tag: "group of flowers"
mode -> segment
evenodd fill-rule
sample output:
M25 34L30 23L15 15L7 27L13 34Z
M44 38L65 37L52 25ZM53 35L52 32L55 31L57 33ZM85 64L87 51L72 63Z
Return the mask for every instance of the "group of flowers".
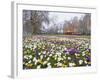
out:
M34 36L31 38L27 38L23 40L23 69L34 69L38 68L36 69L43 68L55 68L64 67L62 68L71 67L88 66L91 66L91 52L90 39L88 38L77 37L75 38L62 37L56 36L41 36L37 35L39 36Z

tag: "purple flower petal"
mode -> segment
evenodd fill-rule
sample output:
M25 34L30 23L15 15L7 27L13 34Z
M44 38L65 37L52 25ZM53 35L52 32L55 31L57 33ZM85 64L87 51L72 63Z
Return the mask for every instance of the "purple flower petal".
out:
M86 58L87 62L90 62L91 60L91 58L87 56Z
M72 48L68 50L71 55L76 53L80 53L79 52L77 49L73 48Z

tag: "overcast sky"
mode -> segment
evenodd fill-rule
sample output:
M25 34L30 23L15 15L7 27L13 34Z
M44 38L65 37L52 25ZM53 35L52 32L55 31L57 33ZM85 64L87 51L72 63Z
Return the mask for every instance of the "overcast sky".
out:
M68 21L74 18L75 17L77 17L79 20L83 15L84 17L85 13L70 13L58 12L49 12L49 18L51 19L55 19L55 22L58 23L62 22L66 20Z
M54 25L54 23L56 24L60 24L59 23L63 25L65 20L68 21L72 20L75 16L76 17L79 19L83 17L84 17L85 13L72 13L58 12L49 12L49 16L50 24L49 25L43 24L46 30L47 29L51 27L55 27L51 25ZM58 26L61 27L63 26Z

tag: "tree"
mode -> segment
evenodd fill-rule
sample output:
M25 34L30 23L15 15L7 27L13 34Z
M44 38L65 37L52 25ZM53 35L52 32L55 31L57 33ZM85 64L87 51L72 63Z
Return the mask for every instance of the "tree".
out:
M27 33L34 34L38 34L42 32L42 29L40 28L44 27L42 25L43 22L46 24L50 23L49 22L48 12L46 11L42 11L28 10L24 10L23 13L23 21L24 25L23 23L23 29L24 33L25 33L29 34Z
M48 12L46 11L31 11L31 21L33 29L33 34L36 34L41 33L41 29L42 25L43 22L48 23L49 23L49 21Z
M64 33L67 34L74 34L78 33L79 23L78 17L74 16L76 17L73 18L69 21L64 21Z
M79 30L83 35L90 35L91 31L91 15L89 14L85 14L85 15L82 20L81 18L79 21L79 27L80 25Z
M87 35L90 34L91 28L91 15L90 14L86 14L83 19L85 30Z

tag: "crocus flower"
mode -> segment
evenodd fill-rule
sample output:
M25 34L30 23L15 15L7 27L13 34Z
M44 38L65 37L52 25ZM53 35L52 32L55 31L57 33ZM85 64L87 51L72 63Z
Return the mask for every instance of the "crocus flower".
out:
M68 49L68 50L71 55L77 53L78 53L78 49L77 51L75 48L72 48Z
M86 57L87 62L90 62L91 60L91 58L87 56Z
M89 53L91 53L91 49L87 48L85 50L89 51Z
M35 48L36 57L37 59L39 55L38 54L38 50L39 49Z

